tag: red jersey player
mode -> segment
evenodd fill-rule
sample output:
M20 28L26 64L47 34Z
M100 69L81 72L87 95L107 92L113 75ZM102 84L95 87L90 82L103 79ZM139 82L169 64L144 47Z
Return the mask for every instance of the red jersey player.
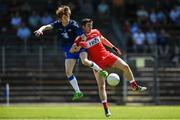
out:
M105 70L108 68L115 68L123 71L125 75L130 82L130 83L132 90L136 90L143 91L147 89L148 88L137 85L132 72L128 64L120 58L112 53L111 53L105 49L104 45L113 49L120 55L121 55L121 51L110 43L105 37L103 37L101 33L96 29L92 29L93 23L94 22L90 19L86 18L82 20L82 27L84 31L84 34L76 38L75 43L74 45L78 45L70 52L76 52L82 47L86 49L87 49L88 57L88 59L92 61L98 65L98 66L104 70ZM103 77L99 75L95 70L94 73L94 74L97 81L100 98L102 101L104 107L105 113L106 116L110 116L111 114L108 108L107 101L107 96L105 88L105 82Z

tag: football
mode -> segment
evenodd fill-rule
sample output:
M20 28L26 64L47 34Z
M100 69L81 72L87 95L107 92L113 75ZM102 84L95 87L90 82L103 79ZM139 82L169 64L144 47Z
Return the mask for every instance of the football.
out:
M107 79L107 83L111 86L115 86L119 84L120 80L120 79L119 75L115 73L112 73L108 75Z

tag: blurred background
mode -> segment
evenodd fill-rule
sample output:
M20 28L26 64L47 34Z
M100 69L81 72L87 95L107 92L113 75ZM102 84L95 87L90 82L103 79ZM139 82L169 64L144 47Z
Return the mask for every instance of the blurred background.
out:
M109 102L120 105L135 104L157 104L161 105L166 104L172 105L173 104L180 104L180 0L0 0L0 85L0 104L5 104L6 102L15 103L71 103L73 91L65 75L64 68L64 59L63 52L60 50L59 45L60 41L57 40L55 32L45 32L44 36L38 38L34 36L33 32L38 29L41 25L47 24L57 19L55 13L56 8L60 5L68 5L72 10L72 14L71 18L79 21L85 17L91 17L94 21L94 27L100 30L104 36L110 40L115 45L123 51L123 55L121 56L131 67L138 83L149 88L147 91L142 93L130 91L129 84L125 79L122 74L118 74L121 76L121 81L119 85L115 87L107 86L107 93ZM80 62L76 65L75 74L78 80L81 91L85 94L80 103L100 103L96 82L91 69L84 67ZM110 70L114 72L115 70Z

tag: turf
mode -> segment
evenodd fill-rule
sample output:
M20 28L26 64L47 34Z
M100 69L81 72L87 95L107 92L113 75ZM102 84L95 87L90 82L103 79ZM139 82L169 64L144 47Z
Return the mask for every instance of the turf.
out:
M65 105L49 105L51 106L43 105L39 105L13 106L5 107L7 106L0 106L0 119L21 119L19 120L26 119L37 120L44 119L49 120L47 119L53 120L51 119L68 120L77 119L77 120L81 119L86 120L86 119L97 120L104 119L117 120L124 119L122 120L128 119L134 120L137 119L145 120L143 119L156 120L175 119L180 120L180 106L111 106L111 109L112 115L109 119L104 116L104 112L102 106L98 104L99 105L72 105L69 106Z

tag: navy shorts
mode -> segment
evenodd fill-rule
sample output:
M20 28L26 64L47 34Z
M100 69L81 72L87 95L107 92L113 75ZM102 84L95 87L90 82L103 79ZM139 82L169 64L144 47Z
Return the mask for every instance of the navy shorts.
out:
M81 48L79 52L75 53L73 53L73 54L69 52L70 48L71 47L64 47L64 51L65 59L79 59L79 55L82 51L83 52L87 50L83 48Z

